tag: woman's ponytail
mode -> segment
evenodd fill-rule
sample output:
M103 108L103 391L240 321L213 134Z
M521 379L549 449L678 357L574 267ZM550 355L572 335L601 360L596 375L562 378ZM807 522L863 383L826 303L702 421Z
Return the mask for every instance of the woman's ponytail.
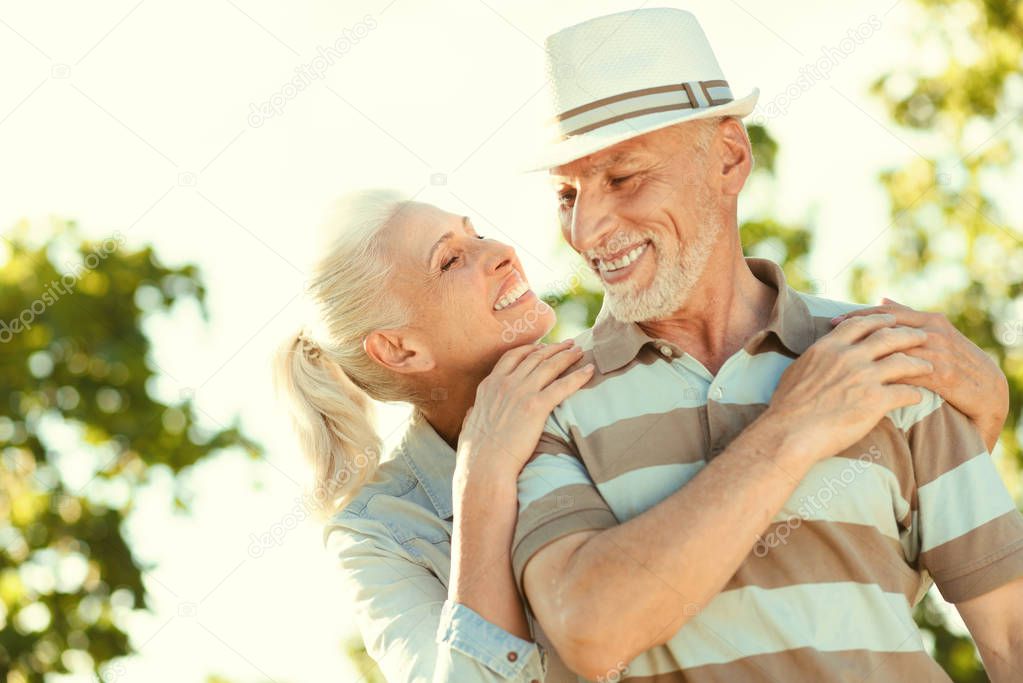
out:
M374 472L379 463L380 441L373 422L374 412L371 397L348 378L339 365L329 358L322 348L308 337L305 332L300 332L286 341L277 351L274 361L274 380L276 389L287 403L302 454L313 470L314 486L311 496L318 514L323 517L344 506L351 497Z
M397 191L376 189L348 194L334 205L320 234L319 258L314 266L307 294L316 312L310 323L319 333L314 337L304 330L287 338L274 356L274 379L278 392L287 402L303 454L314 470L317 513L324 518L345 505L374 473L379 463L380 441L373 423L373 401L409 401L414 398L399 378L369 357L362 342L373 330L397 328L406 324L411 312L394 297L381 297L389 288L392 269L382 234L410 202Z

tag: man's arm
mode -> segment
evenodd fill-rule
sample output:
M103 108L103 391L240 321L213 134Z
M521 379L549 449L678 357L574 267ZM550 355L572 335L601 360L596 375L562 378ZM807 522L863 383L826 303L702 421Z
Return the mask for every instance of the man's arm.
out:
M998 683L1023 680L1023 650L1020 646L1023 633L1023 519L987 451L974 423L949 403L940 401L936 409L916 417L907 434L913 462L913 474L917 485L913 531L919 547L919 568L929 572L944 598L956 604L978 646L991 679Z
M667 641L724 586L808 470L812 462L792 448L778 447L786 436L767 420L762 427L748 429L679 491L641 515L603 531L586 531L566 536L542 548L525 566L523 587L535 615L568 666L587 679L612 678L613 671L642 652Z
M1023 680L1023 576L976 598L960 602L956 605L979 649L988 676L995 683L1006 683Z
M931 370L929 363L897 352L922 342L922 332L905 328L890 328L892 316L873 316L847 321L812 347L785 372L768 409L688 484L649 510L623 524L606 529L569 534L551 530L552 540L543 544L531 540L528 531L516 534L541 547L527 558L522 576L523 589L536 617L564 660L574 671L590 679L606 676L647 649L665 643L721 590L812 465L858 441L890 410L918 402L919 391L892 381ZM519 488L542 485L545 478L539 459L524 470ZM575 499L554 489L548 497ZM600 495L594 492L584 498L588 506ZM531 510L522 506L520 528ZM561 467L571 466L571 457L564 454Z

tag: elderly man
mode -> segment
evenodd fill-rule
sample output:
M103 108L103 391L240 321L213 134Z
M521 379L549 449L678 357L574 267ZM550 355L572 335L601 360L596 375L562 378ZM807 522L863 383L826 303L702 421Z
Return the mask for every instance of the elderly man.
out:
M914 330L896 327L890 315L851 316L832 331L832 319L857 307L793 291L774 262L743 258L737 226L736 200L752 168L750 144L740 118L752 110L758 93L734 100L701 28L689 12L658 8L598 18L554 34L547 45L561 140L544 160L557 186L563 235L602 278L606 302L594 328L578 340L598 369L589 384L554 410L534 457L519 477L519 517L513 550L514 573L533 613L569 667L588 679L652 681L948 680L925 651L911 611L932 580L959 609L979 647L993 681L1023 679L1023 520L1000 480L975 425L931 391L887 381L918 369L924 386L930 365L912 355ZM831 420L849 401L861 401L860 413Z

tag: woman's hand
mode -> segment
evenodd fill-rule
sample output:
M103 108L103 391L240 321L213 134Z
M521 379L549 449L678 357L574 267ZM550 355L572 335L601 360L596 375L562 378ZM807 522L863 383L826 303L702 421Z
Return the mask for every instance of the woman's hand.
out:
M547 345L531 344L514 348L506 352L497 363L490 375L479 384L474 405L467 414L459 437L458 452L459 466L478 466L486 462L488 471L493 468L516 477L533 453L542 432L545 421L554 408L588 381L594 372L592 362L559 379L562 373L581 359L583 352L570 339L557 344Z
M924 387L938 394L972 420L978 428L989 450L993 450L1000 434L1009 408L1009 396L1007 380L996 363L984 352L958 331L943 314L920 312L885 298L882 305L855 311L832 319L833 325L852 317L882 313L895 315L897 325L917 328L928 334L923 345L904 351L910 355L930 361L934 371L912 378L905 378L904 383Z

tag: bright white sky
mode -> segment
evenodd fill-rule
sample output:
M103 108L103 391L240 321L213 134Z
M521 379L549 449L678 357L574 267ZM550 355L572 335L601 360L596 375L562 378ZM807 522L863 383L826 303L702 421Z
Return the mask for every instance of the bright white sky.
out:
M226 425L236 418L267 447L269 464L227 453L189 472L183 484L195 493L194 517L171 515L166 481L146 491L128 526L139 557L158 566L145 578L156 612L130 621L131 638L142 654L119 665L125 680L197 680L214 671L238 681L356 680L338 646L354 627L313 523L303 523L257 559L248 554L252 536L266 532L295 509L305 471L270 392L269 353L301 320L299 294L321 210L339 192L363 185L396 185L473 218L481 232L515 243L535 287L571 273L572 262L558 249L546 179L515 172L541 111L543 36L565 24L643 4L616 1L378 0L271 2L264 0L130 0L103 2L0 2L0 156L0 225L6 230L25 217L42 229L51 216L77 219L87 234L101 239L119 229L134 247L151 241L167 263L198 262L209 289L211 324L205 327L190 308L149 323L167 401L192 391L207 423ZM823 294L842 298L851 257L883 262L889 218L876 172L911 159L918 143L902 132L895 136L865 87L908 49L911 1L821 2L685 2L700 18L737 97L758 85L766 105L798 78L801 70L874 14L881 28L767 125L780 143L779 182L771 195L753 190L756 206L786 220L814 219L819 246L811 270ZM364 36L317 81L256 128L250 124L251 106L270 99L300 69L347 30ZM380 425L392 443L403 411L390 408ZM446 185L430 186L437 173L446 174Z

